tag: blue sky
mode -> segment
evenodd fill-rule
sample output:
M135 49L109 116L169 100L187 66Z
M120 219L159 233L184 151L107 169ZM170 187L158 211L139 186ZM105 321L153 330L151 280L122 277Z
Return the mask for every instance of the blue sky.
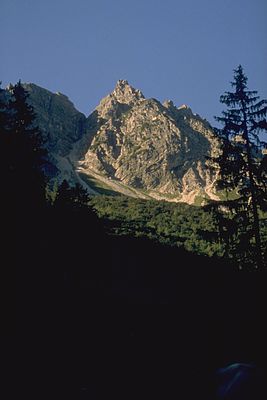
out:
M160 100L172 99L176 105L188 104L194 112L206 118L214 125L213 115L221 115L223 107L218 98L225 90L229 90L234 68L242 64L248 77L248 85L251 90L257 90L262 98L267 98L267 0L261 0L76 0L0 0L0 41L1 49L0 78L4 87L10 82L15 83L20 79L24 82L33 82L54 92L59 91L67 95L74 103L76 107L87 115L96 107L100 99L112 91L118 79L126 79L135 87L141 90L146 97L154 97Z

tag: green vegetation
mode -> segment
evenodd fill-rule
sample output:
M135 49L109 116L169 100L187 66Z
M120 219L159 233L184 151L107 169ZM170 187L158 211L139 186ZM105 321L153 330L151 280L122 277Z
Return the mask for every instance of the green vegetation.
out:
M105 218L111 234L122 235L145 236L160 242L173 246L184 247L186 250L211 256L215 254L219 256L223 256L223 249L218 240L218 232L212 214L204 208L191 206L180 203L171 203L163 201L137 199L124 196L111 197L107 196L95 196L90 199L90 205L96 210L99 217Z
M113 190L107 185L94 177L83 173L79 173L79 174L84 182L88 183L89 186L98 193L102 195L107 195L117 196L118 194L119 193Z
M106 226L110 234L119 235L130 235L138 237L147 237L156 241L172 246L182 247L187 250L196 253L210 256L229 257L225 243L219 228L218 217L217 211L213 209L214 205L209 205L202 207L192 206L182 203L171 203L163 201L137 199L124 196L95 196L90 198L90 204L96 211L99 217L106 220ZM267 213L261 212L260 217L262 238L265 239L265 248L267 241ZM228 212L226 209L223 214L228 218ZM254 260L250 260L253 264Z
M201 206L206 205L209 199L205 193L204 194L204 190L201 196L201 194L200 194L195 197L194 204L196 206Z
M239 197L238 192L234 190L230 191L222 190L218 190L216 194L219 198L222 201L237 200Z

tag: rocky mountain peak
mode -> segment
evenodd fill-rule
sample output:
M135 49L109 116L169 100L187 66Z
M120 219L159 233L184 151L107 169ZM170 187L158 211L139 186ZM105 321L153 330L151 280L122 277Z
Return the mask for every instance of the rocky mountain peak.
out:
M33 106L37 115L37 123L45 137L51 160L60 179L67 179L71 182L80 182L92 193L93 189L90 184L92 177L111 190L135 197L194 203L205 197L217 199L213 189L216 177L206 166L207 155L213 156L217 151L218 145L210 125L187 106L176 107L172 101L167 101L162 105L157 99L146 99L140 90L135 89L125 80L119 80L114 90L104 98L88 118L77 111L69 99L60 93L55 94L32 84L24 85L30 94L29 101Z
M95 111L96 122L92 132L92 140L78 163L78 168L84 175L95 176L110 186L115 184L120 192L122 187L131 190L134 196L139 196L192 203L199 197L216 198L213 194L213 184L215 178L206 167L206 156L212 153L216 146L212 136L212 128L199 117L187 106L176 107L172 101L167 101L162 105L157 99L146 99L140 91L135 89L125 80L119 80L113 92L103 99Z
M132 87L128 82L127 80L119 80L117 83L112 95L118 102L127 104L131 104L136 102L145 98L141 91Z
M171 100L166 100L163 102L163 106L167 108L171 108L175 107L173 101Z
M96 107L96 111L99 117L106 119L113 118L117 118L126 108L131 107L137 104L141 101L145 100L145 98L141 91L134 88L129 84L127 80L119 80L117 83L113 92L108 95L101 100L99 105Z

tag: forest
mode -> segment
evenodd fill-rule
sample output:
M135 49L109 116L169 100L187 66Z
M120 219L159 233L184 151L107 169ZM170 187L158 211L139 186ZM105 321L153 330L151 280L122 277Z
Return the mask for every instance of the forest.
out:
M227 259L233 266L233 270L242 268L235 258L235 254L230 254L226 252L226 246L220 235L219 226L213 204L201 207L193 206L182 203L172 203L163 201L134 199L124 196L96 196L90 198L89 204L96 210L97 214L103 221L107 231L112 235L132 235L136 237L146 237L152 240L172 246L177 246L195 254L218 257ZM266 254L267 233L266 216L266 212L260 212L260 223L261 235L263 239L264 253ZM253 268L253 259L247 265L247 269Z

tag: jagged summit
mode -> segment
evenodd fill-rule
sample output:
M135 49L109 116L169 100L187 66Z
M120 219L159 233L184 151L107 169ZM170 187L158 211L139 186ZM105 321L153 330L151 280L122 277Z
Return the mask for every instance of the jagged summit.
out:
M122 89L128 86L130 86L128 80L121 79L117 81L116 85L115 90L118 88Z
M100 101L100 104L95 108L99 116L107 120L110 117L117 117L125 108L133 106L137 104L141 101L145 100L145 98L141 91L132 87L127 80L119 80L116 85L114 90Z
M194 115L188 106L176 107L171 100L162 104L156 99L145 99L140 90L136 90L125 80L119 80L113 92L104 98L96 109L92 123L92 140L83 158L78 163L79 170L86 174L108 179L108 183L124 185L140 195L161 199L193 203L198 196L214 197L212 192L214 177L206 167L206 156L212 153L216 146L213 136L212 128L201 119Z
M128 82L127 80L118 80L118 81L114 90L111 95L111 96L115 97L118 102L128 104L133 103L140 100L145 99L145 98L141 91L132 87Z

